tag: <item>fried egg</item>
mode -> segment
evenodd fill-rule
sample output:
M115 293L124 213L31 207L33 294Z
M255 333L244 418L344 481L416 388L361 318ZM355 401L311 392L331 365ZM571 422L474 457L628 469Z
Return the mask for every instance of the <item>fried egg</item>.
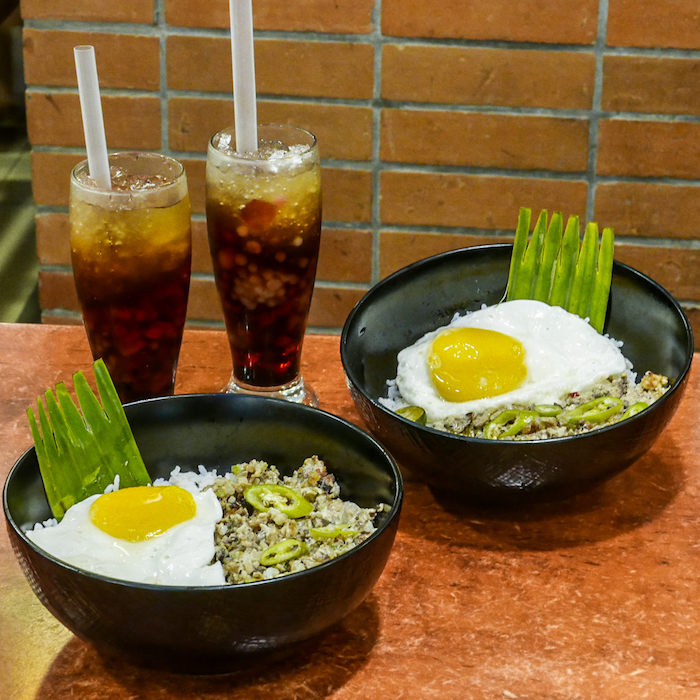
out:
M211 563L214 556L214 527L223 515L220 504L213 490L199 491L196 487L186 488L164 482L162 485L132 487L90 497L72 506L59 523L51 526L39 525L26 533L34 543L55 557L78 568L113 578L140 583L181 586L222 585L226 582L220 562Z
M396 382L403 404L424 408L429 423L454 416L507 406L555 403L569 393L581 391L605 378L621 374L631 369L617 342L599 333L584 320L558 307L531 300L513 300L456 318L448 325L428 333L413 344L399 352Z

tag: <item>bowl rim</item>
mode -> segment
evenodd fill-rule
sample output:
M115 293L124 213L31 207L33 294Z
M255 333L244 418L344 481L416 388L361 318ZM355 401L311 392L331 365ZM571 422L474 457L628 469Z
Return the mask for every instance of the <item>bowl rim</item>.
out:
M280 585L292 579L297 580L306 575L311 575L349 557L368 546L384 532L400 514L402 508L404 493L403 477L396 461L389 451L369 433L346 419L319 408L290 402L280 398L219 392L202 392L144 399L123 404L125 408L136 405L150 404L181 399L192 400L203 398L221 397L223 401L231 400L257 402L274 402L280 404L291 405L308 415L321 413L324 419L333 419L356 434L360 440L365 439L372 443L385 459L391 471L396 492L387 517L381 525L364 541L335 558L299 572L295 572L267 580L255 581L233 584L228 583L206 586L169 585L142 583L114 578L82 569L57 558L30 540L11 514L8 501L9 486L27 458L36 453L34 445L27 448L11 467L3 487L3 510L7 524L21 541L36 553L54 564L75 574L109 584L128 588L157 592L170 591L182 593L207 592L247 589L276 583Z
M384 415L399 421L407 426L437 437L464 443L493 444L493 440L454 434L425 426L410 420L390 410L368 394L347 365L346 358L350 329L366 301L370 296L395 283L396 278L409 274L422 266L438 264L440 259L471 251L478 252L482 251L513 249L513 243L494 243L458 248L433 255L414 262L394 272L369 289L357 303L348 316L341 333L340 349L341 361L347 382ZM664 403L683 385L692 364L694 353L694 343L692 327L685 311L677 300L660 284L644 273L624 263L613 260L613 274L616 269L622 270L625 274L638 277L651 286L667 300L680 316L683 324L686 339L684 366L667 392L653 404L658 405ZM595 435L604 434L618 427L619 422L608 426L584 433L574 435L526 441L518 440L497 441L498 445L510 449L523 448L523 443L536 450L543 446L565 443ZM644 411L626 420L627 425L645 418Z

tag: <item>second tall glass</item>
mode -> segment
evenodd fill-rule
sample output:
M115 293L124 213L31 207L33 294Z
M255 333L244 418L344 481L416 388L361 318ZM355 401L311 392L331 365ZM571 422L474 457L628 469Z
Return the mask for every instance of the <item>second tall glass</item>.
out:
M283 125L263 124L258 126L259 148L255 153L236 153L234 128L224 129L211 139L207 157L207 225L217 287L220 295L233 361L233 374L225 391L262 394L315 405L317 401L313 390L305 384L300 372L301 352L315 279L321 227L321 182L319 153L315 137L305 130Z

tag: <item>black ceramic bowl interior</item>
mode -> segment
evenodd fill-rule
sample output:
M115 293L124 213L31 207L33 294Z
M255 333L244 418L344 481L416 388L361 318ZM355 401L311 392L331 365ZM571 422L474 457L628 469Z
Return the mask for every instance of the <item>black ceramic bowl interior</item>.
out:
M403 494L401 475L394 461L371 436L346 421L319 410L274 399L214 394L178 396L127 404L126 412L151 477L167 477L176 464L184 470L196 470L199 464L224 472L237 462L261 459L277 466L283 474L290 474L309 456L317 454L339 481L342 498L366 507L387 503L391 509L377 517L377 531L360 545L336 559L306 571L267 581L219 587L166 587L123 582L81 571L51 557L26 539L21 527L51 518L33 447L16 462L5 485L3 504L10 539L28 581L43 604L72 632L105 652L125 656L139 664L195 673L228 671L252 659L309 638L342 619L366 598L381 574L391 550L399 520Z
M490 245L457 250L429 258L400 270L371 289L355 307L344 326L341 342L341 357L351 395L368 428L412 475L430 484L477 500L500 504L524 504L539 500L550 500L582 493L625 469L649 449L676 411L685 387L693 355L692 329L681 307L666 290L640 272L615 261L605 332L624 343L622 350L640 377L647 370L673 378L672 388L649 409L628 420L587 434L543 441L497 441L456 436L424 427L401 417L381 405L376 399L387 396L387 380L395 378L397 353L427 333L449 323L457 312L473 311L501 301L506 285L512 245Z

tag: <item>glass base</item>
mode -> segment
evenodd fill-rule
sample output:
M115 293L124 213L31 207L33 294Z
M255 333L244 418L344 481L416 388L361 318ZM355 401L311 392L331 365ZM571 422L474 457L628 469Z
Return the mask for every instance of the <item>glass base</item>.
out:
M257 387L245 384L239 381L232 375L228 385L224 388L224 392L261 396L281 399L314 407L318 407L318 398L313 388L306 384L301 376L288 384L276 387Z

